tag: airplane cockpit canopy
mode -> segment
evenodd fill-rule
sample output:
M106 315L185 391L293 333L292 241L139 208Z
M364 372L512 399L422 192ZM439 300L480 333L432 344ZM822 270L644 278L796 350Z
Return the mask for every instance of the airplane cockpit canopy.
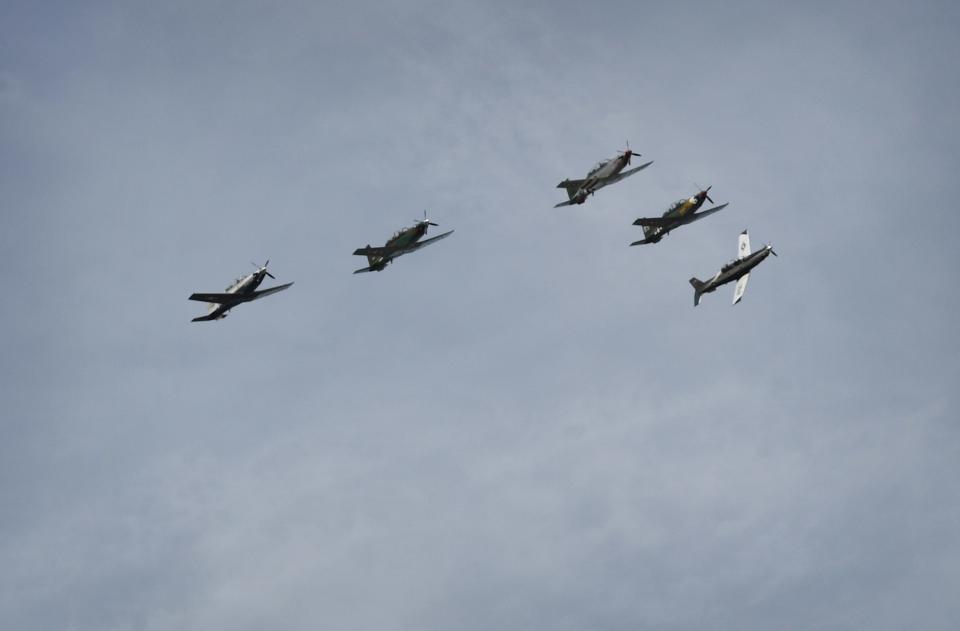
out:
M592 167L588 174L591 175L597 172L609 162L609 160L601 160Z

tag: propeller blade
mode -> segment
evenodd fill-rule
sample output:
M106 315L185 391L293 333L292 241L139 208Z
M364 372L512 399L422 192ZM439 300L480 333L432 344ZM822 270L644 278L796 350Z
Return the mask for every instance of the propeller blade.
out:
M770 253L774 255L774 256L778 256L774 250L770 246Z
M705 197L707 201L708 201L712 204L714 203L712 199L708 196L710 195L706 195Z
M431 221L426 221L426 222L428 225L438 227L438 224Z

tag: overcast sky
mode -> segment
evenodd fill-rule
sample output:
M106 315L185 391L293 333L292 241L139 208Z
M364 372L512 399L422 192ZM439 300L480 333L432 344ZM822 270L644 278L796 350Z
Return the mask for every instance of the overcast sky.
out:
M960 469L957 203L960 4L948 2L767 3L405 2L5 2L0 9L0 247L6 272L0 335L0 628L24 631L335 629L341 630L952 629L960 628ZM191 324L205 306L185 299L193 291L217 291L267 258L277 283L296 281L291 290L237 309L221 322ZM351 275L366 262L350 252L413 222L424 211L453 236L375 274ZM779 254L755 269L742 303L731 307L732 284L693 304L689 277L707 278L735 254L737 234L748 227L755 248L771 241ZM698 184L730 207L651 246L626 247L642 235L631 223L695 192ZM626 147L655 164L579 206L553 209L566 195L554 187Z

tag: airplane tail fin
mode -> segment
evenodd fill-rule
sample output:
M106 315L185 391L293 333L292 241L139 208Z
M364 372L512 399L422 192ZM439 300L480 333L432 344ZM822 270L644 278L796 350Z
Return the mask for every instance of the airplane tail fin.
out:
M367 256L368 264L372 266L373 265L375 261L375 257L373 255L369 254ZM368 244L366 247L369 249L371 246Z
M695 277L688 280L693 287L695 292L694 299L694 304L696 307L699 303L705 284L701 281Z
M556 186L559 188L564 188L568 195L568 200L573 200L578 192L585 182L585 180L579 180L581 179L573 180L567 179Z
M643 225L642 228L645 237L649 238L652 234L656 232L656 227L647 225Z

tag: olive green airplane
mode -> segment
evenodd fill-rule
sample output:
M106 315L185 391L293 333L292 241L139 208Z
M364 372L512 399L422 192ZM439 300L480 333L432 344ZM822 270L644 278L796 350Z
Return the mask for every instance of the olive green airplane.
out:
M708 194L711 186L689 198L679 200L673 204L658 218L639 218L632 224L642 226L645 238L630 244L631 246L643 244L656 243L677 227L691 223L721 210L726 207L728 203L723 204L698 213L696 212L703 204L705 200L713 201Z
M366 247L355 250L353 254L367 257L370 266L355 270L353 274L375 271L381 271L396 258L405 254L413 252L427 245L447 237L455 231L452 230L423 241L419 241L427 233L429 226L437 226L439 225L427 219L424 210L424 220L416 220L414 226L397 231L382 247L373 247L368 244Z

